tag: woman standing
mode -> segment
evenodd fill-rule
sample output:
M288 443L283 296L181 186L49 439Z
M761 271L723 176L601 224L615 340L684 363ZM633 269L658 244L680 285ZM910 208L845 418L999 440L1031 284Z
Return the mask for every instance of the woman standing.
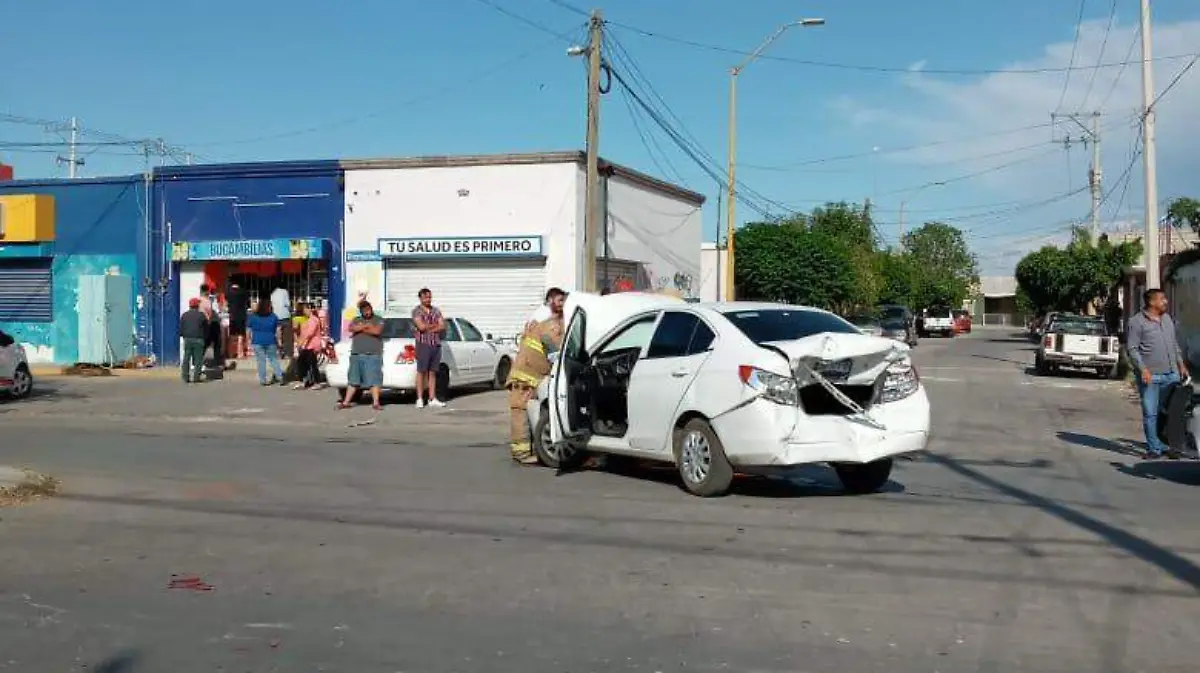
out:
M260 384L265 386L275 384L284 385L284 378L279 359L279 351L281 340L279 325L279 319L274 313L269 299L262 299L258 303L253 315L249 316L247 323L251 336L251 343L256 358L257 372ZM268 382L266 369L268 362L272 366L273 376Z
M325 387L324 383L319 381L320 375L318 364L318 354L324 349L323 323L314 304L309 303L303 306L305 318L299 329L299 336L297 341L299 348L298 361L298 372L301 382L296 383L293 388L297 390L304 389L320 389Z

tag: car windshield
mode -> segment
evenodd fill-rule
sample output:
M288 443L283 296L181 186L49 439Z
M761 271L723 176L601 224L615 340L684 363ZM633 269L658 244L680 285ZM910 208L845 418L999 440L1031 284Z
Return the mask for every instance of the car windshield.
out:
M898 306L888 306L890 307L885 307L881 310L881 314L884 319L903 319L905 316L905 308Z
M858 334L860 330L852 324L832 314L820 311L799 309L772 309L731 311L723 314L729 321L755 343L792 340L827 332L850 334Z
M859 314L848 317L847 320L854 325L861 327L873 327L879 325L880 322L878 318L872 315Z
M1055 333L1060 333L1073 335L1102 336L1106 336L1106 327L1103 321L1083 319L1064 319L1060 318L1055 320L1051 326L1051 331Z
M903 318L897 317L892 317L890 318L886 318L881 322L881 326L884 330L897 331L903 331L906 327L906 323Z
M951 310L946 307L933 307L928 310L928 315L931 317L947 317L951 316Z
M411 318L385 318L383 322L382 339L409 338L414 338L414 326Z

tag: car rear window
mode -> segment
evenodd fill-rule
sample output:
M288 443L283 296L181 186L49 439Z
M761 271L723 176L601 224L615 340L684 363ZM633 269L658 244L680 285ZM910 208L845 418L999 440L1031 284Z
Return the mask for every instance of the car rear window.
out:
M1069 320L1057 319L1051 325L1050 331L1054 333L1061 333L1073 335L1102 336L1106 336L1107 332L1106 326L1103 322L1094 320Z
M414 338L414 325L411 318L385 318L383 324L382 339L407 338Z
M736 327L755 343L759 343L799 339L822 333L834 333L857 334L861 332L858 328L839 317L825 312L802 309L769 309L765 310L746 310L725 312L723 315Z

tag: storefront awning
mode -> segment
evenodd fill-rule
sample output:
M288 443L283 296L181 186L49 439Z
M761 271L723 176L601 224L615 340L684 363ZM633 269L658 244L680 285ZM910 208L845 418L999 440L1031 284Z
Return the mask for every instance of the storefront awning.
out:
M307 238L292 239L282 238L280 239L253 239L198 241L178 241L170 244L170 257L173 262L200 261L281 260L304 260L329 259L332 247L327 239Z

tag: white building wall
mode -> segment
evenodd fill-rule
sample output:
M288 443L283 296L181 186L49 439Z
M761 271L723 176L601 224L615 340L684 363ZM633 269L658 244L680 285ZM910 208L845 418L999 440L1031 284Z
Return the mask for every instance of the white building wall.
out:
M641 262L649 276L646 280L651 289L677 289L685 296L695 296L699 292L701 280L702 207L683 198L644 186L617 174L607 179L607 238L608 256L615 259ZM597 247L598 256L604 256L603 241Z
M697 296L703 301L720 301L725 299L725 281L728 269L726 248L718 248L717 244L712 242L704 242L701 247L701 269L700 290Z
M576 240L574 222L580 208L575 164L546 164L347 170L345 176L345 242L347 253L347 304L353 304L357 293L366 290L374 303L383 302L383 264L377 259L354 261L378 250L379 239L414 238L516 236L541 236L548 283L565 287L575 286L577 263L573 256L580 246Z

